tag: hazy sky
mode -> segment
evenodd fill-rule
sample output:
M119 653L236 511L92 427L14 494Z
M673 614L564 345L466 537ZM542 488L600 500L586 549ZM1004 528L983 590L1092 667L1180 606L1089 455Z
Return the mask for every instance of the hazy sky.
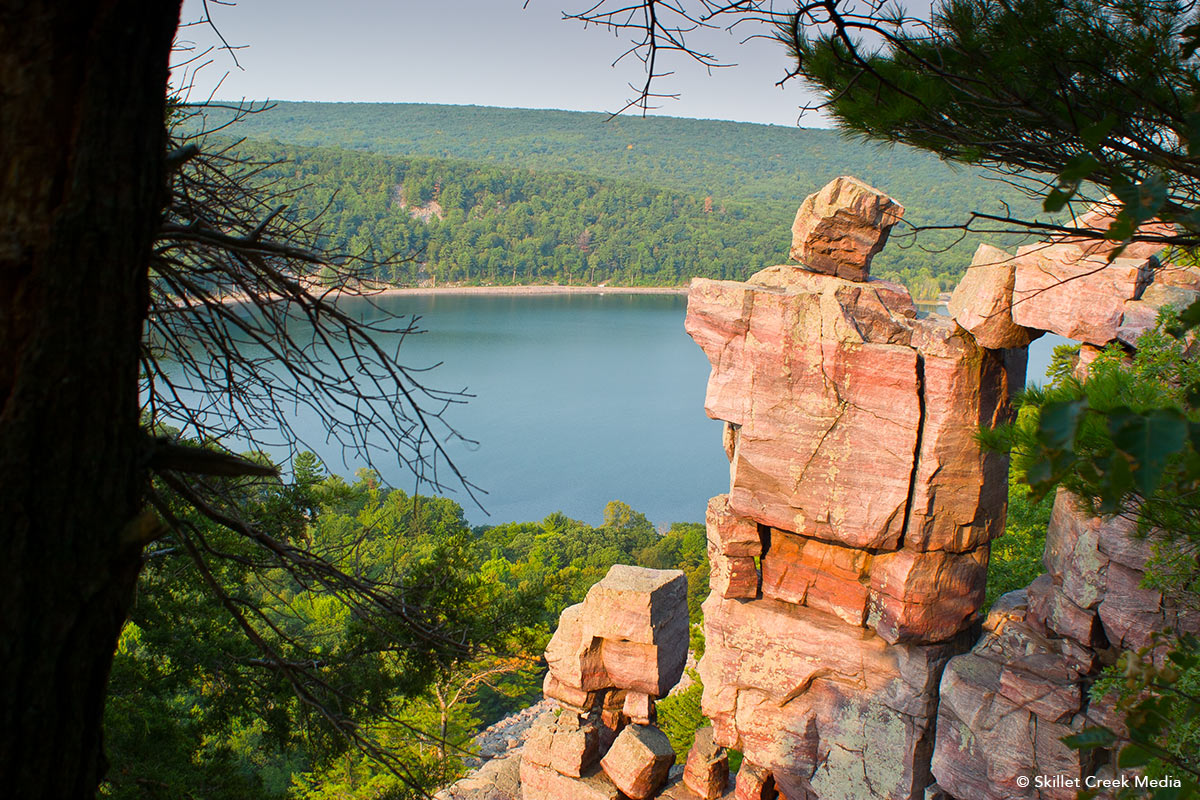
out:
M244 0L233 6L208 1L214 21L231 46L246 45L236 53L240 70L226 53L210 53L213 63L201 70L194 83L202 95L224 76L217 98L389 102L426 102L601 111L617 110L632 95L627 83L641 80L641 63L630 58L614 68L611 63L625 49L621 41L605 31L562 19L563 10L582 11L590 0L531 0L523 10L523 0ZM749 29L733 33L715 32L694 41L738 66L708 72L677 54L666 65L676 73L659 81L657 90L681 93L679 100L664 100L658 113L688 117L726 119L795 126L807 95L797 81L775 87L789 63L781 45L764 39L741 44ZM194 41L200 50L218 41L207 27L182 28L180 38ZM203 17L202 1L184 0L183 23ZM824 124L818 115L808 113L799 124L810 128Z

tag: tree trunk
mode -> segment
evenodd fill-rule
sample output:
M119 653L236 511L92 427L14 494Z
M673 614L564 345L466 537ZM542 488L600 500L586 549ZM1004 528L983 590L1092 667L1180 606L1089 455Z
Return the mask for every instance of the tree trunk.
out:
M0 8L0 543L0 778L5 796L24 798L92 798L104 771L101 725L106 685L116 639L131 603L140 562L139 519L145 475L139 452L138 355L146 304L150 246L163 204L164 99L171 38L178 21L179 3L108 0L82 4L15 0Z

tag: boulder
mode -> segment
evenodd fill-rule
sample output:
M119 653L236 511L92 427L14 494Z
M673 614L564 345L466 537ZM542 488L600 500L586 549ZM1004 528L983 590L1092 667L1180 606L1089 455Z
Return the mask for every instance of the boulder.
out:
M1105 232L1114 222L1120 207L1109 198L1094 204L1083 213L1073 220L1074 227ZM1055 241L1072 243L1088 254L1106 258L1119 246L1121 242L1079 236L1055 237ZM1157 242L1128 242L1121 255L1127 258L1145 259L1158 254L1166 248L1166 244ZM1138 227L1137 235L1172 237L1177 234L1174 224L1151 220Z
M1001 249L981 243L977 249L970 265L951 296L948 307L949 313L956 323L971 333L982 348L995 349L1022 347L1042 335L1040 331L1031 330L1015 323L1012 317L1012 296L1015 279L1015 268L1011 256Z
M581 778L566 776L549 767L522 760L520 767L520 783L522 800L626 800L622 794L605 775L598 773L589 774Z
M1108 262L1103 255L1085 253L1078 245L1062 243L1028 245L1018 249L1013 297L1013 320L1026 327L1055 333L1073 339L1097 345L1115 340L1125 312L1125 301L1137 300L1150 280L1154 263L1148 258L1121 257Z
M706 511L706 525L707 539L720 555L734 557L755 557L762 555L762 542L758 524L750 519L738 516L729 508L729 495L723 494L714 497L709 501Z
M689 643L689 626L686 614L658 631L659 644L647 644L628 640L605 638L602 643L601 652L605 669L614 687L643 693L658 697L665 696L681 677L686 660Z
M1052 576L1045 573L1027 587L1029 606L1029 619L1032 624L1042 627L1054 635L1069 638L1085 647L1095 649L1103 646L1105 642L1103 629L1096 611L1080 608L1065 595Z
M684 784L702 800L716 800L724 795L729 780L729 766L727 752L714 742L712 727L705 727L696 731L694 742L689 751L682 779Z
M543 688L544 694L574 709L587 710L594 708L602 692L609 689L625 689L663 697L679 680L686 660L689 641L686 579L682 572L614 565L603 580L592 586L584 602L566 609L545 653L549 668Z
M675 754L666 735L656 728L642 725L630 725L620 733L601 761L601 766L605 774L622 793L633 800L641 800L652 796L665 784L669 771L675 760Z
M687 581L683 573L677 570L659 570L618 564L613 566L602 580L591 587L585 601L589 630L592 636L608 640L625 640L647 644L656 644L662 632L676 623L681 616L686 620Z
M799 208L792 229L790 257L812 271L860 281L867 280L871 260L885 245L890 230L903 216L904 208L883 193L852 177L843 176L833 180L819 191L807 197Z
M734 796L735 800L775 800L778 796L773 777L768 770L755 764L748 760L744 760L737 774L735 792Z

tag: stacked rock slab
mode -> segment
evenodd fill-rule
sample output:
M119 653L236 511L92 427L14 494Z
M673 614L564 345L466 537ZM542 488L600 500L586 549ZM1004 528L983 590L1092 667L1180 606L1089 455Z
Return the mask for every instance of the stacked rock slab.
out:
M618 565L590 590L584 602L565 609L545 653L549 667L543 693L558 703L558 709L539 718L526 737L520 764L521 796L526 800L639 800L669 792L671 797L692 798L679 779L668 783L676 756L666 736L655 725L655 702L679 682L687 656L689 635L686 579L683 573ZM726 783L719 773L720 755L708 749L689 762L694 783L708 787L706 798L720 797Z
M739 797L832 798L921 798L930 778L939 679L948 658L969 648L982 604L990 541L1003 531L1007 459L981 450L973 438L978 428L1006 418L1010 388L1024 383L1024 353L982 347L970 333L943 316L920 317L903 286L869 278L869 263L904 210L888 197L854 179L840 178L804 202L794 224L792 253L802 264L767 268L744 283L696 279L690 289L686 327L713 365L705 402L708 416L724 421L731 472L730 492L712 499L706 515L713 590L704 607L706 651L699 668L704 685L703 712L713 721L715 744L743 751L746 765L738 778Z

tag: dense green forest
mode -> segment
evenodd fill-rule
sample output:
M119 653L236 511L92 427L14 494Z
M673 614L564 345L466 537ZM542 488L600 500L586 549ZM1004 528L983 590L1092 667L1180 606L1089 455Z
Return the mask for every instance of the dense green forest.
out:
M539 699L543 666L539 659L563 607L574 603L617 562L685 570L692 618L697 623L709 580L703 524L677 523L661 534L643 515L616 501L607 506L603 524L595 527L556 513L539 522L469 528L459 505L448 499L417 497L383 486L373 472L361 471L354 483L323 473L311 453L296 460L294 482L242 482L236 489L250 516L280 541L297 543L351 574L400 577L440 597L438 607L454 609L461 619L441 619L442 626L489 625L487 651L427 675L435 660L412 650L369 646L374 635L342 597L277 570L259 571L245 541L185 508L176 509L217 558L208 577L170 536L148 554L139 583L139 599L119 641L110 681L106 719L106 747L111 765L102 794L120 798L388 798L417 797L460 774L471 737L485 724ZM209 577L222 586L233 608L254 609L256 629L282 658L308 664L323 681L315 697L298 692L265 664L263 654L230 620L229 607L210 590ZM315 701L340 711L358 734L401 764L408 784L323 724ZM406 598L420 608L422 597Z
M324 226L334 249L386 256L411 252L433 280L483 284L556 282L679 285L694 276L738 278L786 258L791 220L801 199L839 174L853 174L892 194L907 207L906 224L935 225L963 223L971 210L1003 212L1005 204L1028 214L1033 206L1010 187L915 150L862 143L830 131L724 122L663 118L609 120L602 114L409 104L282 103L244 118L221 134L248 137L239 149L254 158L281 162L270 174L299 193L294 204L306 213L326 208ZM874 266L875 275L900 280L922 297L953 288L981 237L932 230L915 237L902 225ZM421 269L411 265L381 279L403 283L415 281Z

